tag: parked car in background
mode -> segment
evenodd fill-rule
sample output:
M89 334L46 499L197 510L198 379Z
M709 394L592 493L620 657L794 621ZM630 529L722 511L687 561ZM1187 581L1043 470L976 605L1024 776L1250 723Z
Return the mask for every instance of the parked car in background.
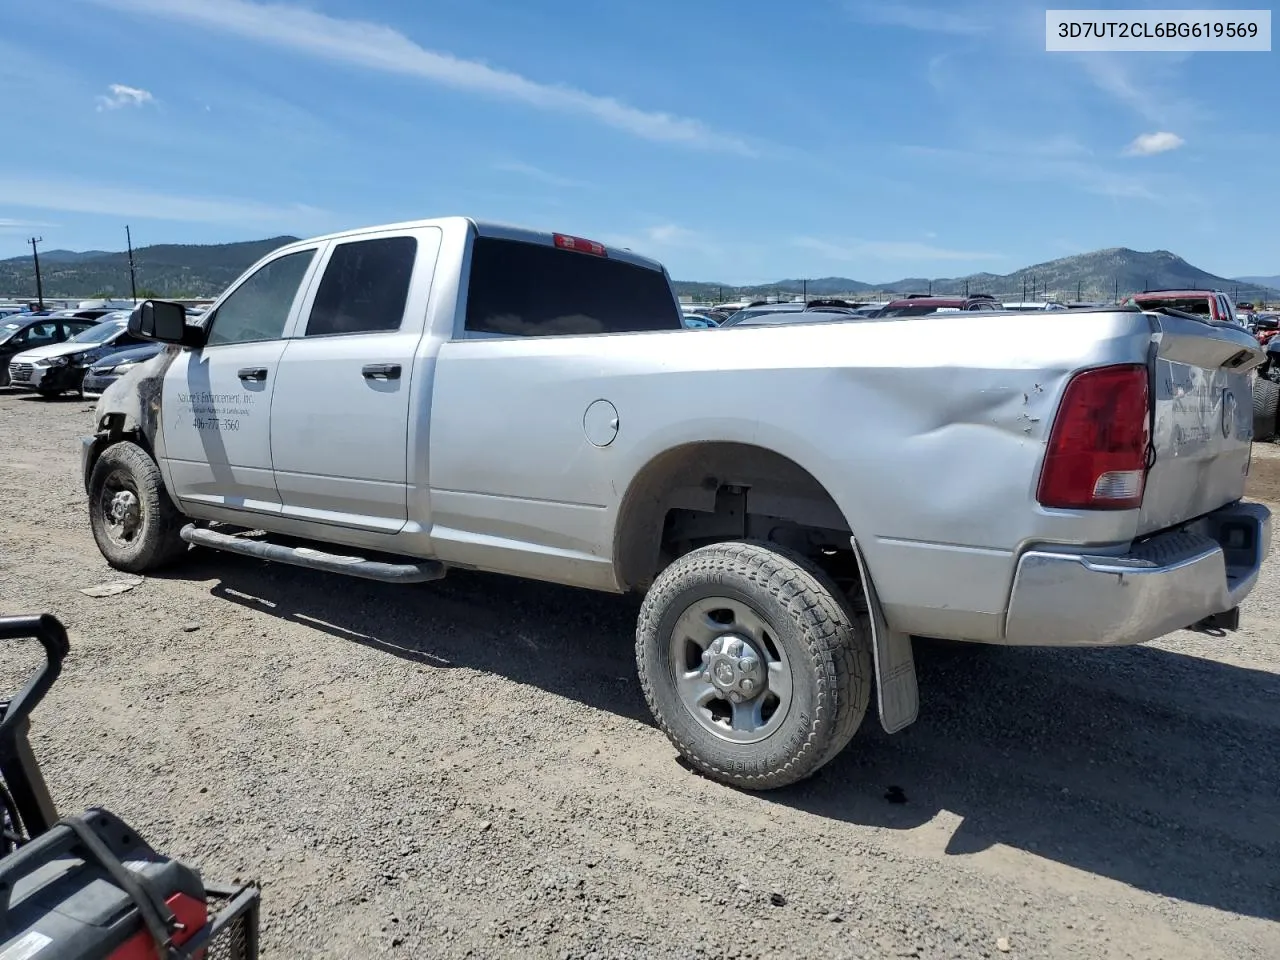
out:
M710 315L707 311L687 308L683 308L682 313L685 327L693 329L718 327L721 323L718 319Z
M740 310L731 315L722 322L721 326L730 326L739 324L748 317L769 314L789 312L802 312L806 305L802 302L783 302L785 303L764 304L758 303Z
M872 316L879 318L894 318L924 316L941 312L997 311L1003 309L1001 304L991 295L982 294L969 296L943 296L913 295L887 303Z
M1223 322L1243 325L1237 314L1235 306L1228 295L1222 291L1208 290L1169 289L1146 291L1128 296L1122 303L1136 305L1143 309L1165 307Z
M1017 302L1006 302L1001 305L1004 310L1019 312L1038 311L1065 310L1069 308L1065 305L1054 301L1034 301L1030 302L1021 301Z
M9 362L17 354L38 348L62 343L95 325L95 321L76 318L62 318L49 315L38 315L17 313L0 319L0 387L10 385Z
M850 309L832 308L830 309L809 309L802 311L790 311L779 313L762 313L749 316L733 326L773 326L785 324L803 324L845 321L850 322L866 321L873 318L859 314Z
M83 397L98 397L121 376L133 369L136 365L152 358L163 350L164 345L152 341L108 354L88 367L83 378L81 390Z
M127 326L130 312L120 311L111 314L64 342L53 342L27 349L12 356L8 365L10 385L32 389L48 398L70 390L80 391L86 369L107 354L129 346L138 346L148 341L128 333ZM68 318L58 322L69 323Z

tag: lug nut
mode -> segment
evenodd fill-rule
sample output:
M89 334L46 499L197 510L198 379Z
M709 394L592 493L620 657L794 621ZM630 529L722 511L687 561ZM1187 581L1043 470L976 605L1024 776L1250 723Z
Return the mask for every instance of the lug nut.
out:
M748 695L752 693L755 687L754 682L748 678L744 678L740 684L742 691Z
M736 703L740 703L743 701L743 697L740 693L736 691L732 691L730 694L730 698L732 702Z

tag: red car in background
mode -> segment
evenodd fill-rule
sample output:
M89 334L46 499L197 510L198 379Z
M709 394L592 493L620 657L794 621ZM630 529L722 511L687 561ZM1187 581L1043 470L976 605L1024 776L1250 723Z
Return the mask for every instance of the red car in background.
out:
M1166 307L1206 317L1218 321L1241 324L1234 304L1228 294L1215 290L1172 289L1168 290L1151 290L1129 296L1123 303L1146 309Z

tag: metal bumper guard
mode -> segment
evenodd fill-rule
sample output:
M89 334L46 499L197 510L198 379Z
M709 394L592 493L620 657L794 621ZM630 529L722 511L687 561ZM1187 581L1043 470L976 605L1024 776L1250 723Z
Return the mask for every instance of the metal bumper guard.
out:
M1127 645L1146 642L1236 607L1251 593L1271 546L1271 512L1261 504L1240 501L1184 526L1137 542L1123 555L1074 554L1035 549L1022 555L1017 568L1005 628L1005 643L1020 645L1063 646Z

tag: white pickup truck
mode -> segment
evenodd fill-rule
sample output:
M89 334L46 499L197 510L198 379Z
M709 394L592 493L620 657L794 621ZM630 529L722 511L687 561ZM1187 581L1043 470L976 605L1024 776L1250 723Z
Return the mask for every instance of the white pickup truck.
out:
M288 245L252 266L194 326L178 305L148 300L132 314L130 331L172 346L107 389L82 452L92 534L113 567L140 573L177 560L193 545L406 585L440 578L449 567L497 572L605 591L645 593L635 641L640 680L654 717L682 754L704 774L751 790L779 787L811 775L846 746L864 719L875 681L881 723L894 732L919 712L911 635L1020 646L1136 644L1205 620L1232 628L1271 545L1269 510L1241 500L1250 459L1250 378L1263 353L1245 330L1191 316L1121 307L1075 312L953 314L922 318L687 329L662 265L588 240L449 218L364 229Z

